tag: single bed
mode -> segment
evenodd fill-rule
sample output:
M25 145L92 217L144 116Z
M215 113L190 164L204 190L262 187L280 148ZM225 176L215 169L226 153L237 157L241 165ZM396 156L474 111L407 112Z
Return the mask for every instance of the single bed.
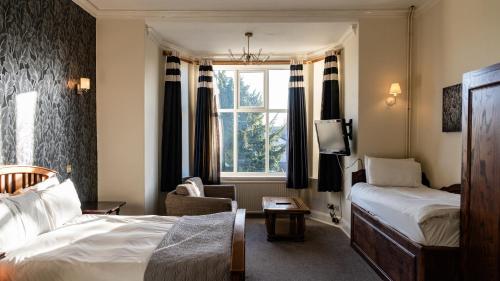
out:
M381 187L375 187L366 183L366 177L364 169L353 173L352 180L353 187L351 191L351 245L376 271L384 280L458 280L459 252L459 209L460 199L459 195L433 190L424 186L413 188Z
M171 236L166 234L173 229L180 227L176 223L182 220L189 222L190 218L196 219L198 217L187 217L183 218L168 216L119 216L81 215L60 227L54 230L42 234L22 246L8 252L1 262L13 266L17 280L68 280L68 276L73 280L113 280L132 281L143 280L153 257L162 258L153 254L160 248L159 244L164 242L164 237ZM245 210L238 210L235 215L231 214L235 222L231 221L232 233L228 234L228 262L229 273L225 274L230 280L244 280L245 270L245 245L244 234ZM10 193L33 185L46 179L56 172L46 168L25 166L5 166L0 168L0 191ZM185 256L179 256L184 260L184 264L195 264L199 261L191 260ZM168 244L162 248L182 250L177 244ZM208 245L207 251L217 251L218 245ZM205 238L206 232L201 231L197 241ZM194 279L189 279L187 274L185 280L198 280L199 276ZM180 272L189 270L181 267Z

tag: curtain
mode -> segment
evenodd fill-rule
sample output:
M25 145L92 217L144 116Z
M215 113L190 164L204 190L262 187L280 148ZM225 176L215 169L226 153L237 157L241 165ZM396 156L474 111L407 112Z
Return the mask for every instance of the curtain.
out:
M219 122L217 114L217 106L212 87L213 73L212 62L207 60L200 61L199 71L196 110L194 150L194 168L193 175L201 178L204 183L211 184L220 184L220 165L219 142Z
M338 58L332 50L326 53L324 69L321 115L321 120L336 119L341 118L340 109L340 95L338 69ZM335 155L320 154L319 157L318 182L318 191L323 192L328 192L330 191L337 192L341 191L342 179L342 173L340 169L340 159Z
M289 93L288 98L288 142L287 155L288 159L287 174L287 188L293 188L300 189L308 187L308 169L307 146L307 137L306 114L303 68L302 62L292 61L290 67Z
M165 90L163 116L162 144L161 167L161 178L160 191L165 192L173 190L181 182L182 172L182 123L181 100L180 64L179 57L174 54L166 58Z

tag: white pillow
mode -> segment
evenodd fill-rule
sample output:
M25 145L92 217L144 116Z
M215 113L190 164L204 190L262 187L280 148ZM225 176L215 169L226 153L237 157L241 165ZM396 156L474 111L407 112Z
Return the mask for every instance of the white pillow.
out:
M18 236L21 242L28 241L36 237L40 234L50 231L51 227L50 220L44 205L39 195L33 191L27 191L20 195L12 196L2 199L9 207L17 219L19 224L23 227L23 233Z
M366 178L368 184L379 186L411 187L417 187L421 185L421 175L422 173L420 164L412 159L399 159L377 158L366 156L365 157Z
M10 206L6 200L0 200L0 252L7 252L23 245L25 241L25 235L23 226L19 216L16 216L15 211Z
M69 178L62 183L51 187L45 190L39 192L41 198L47 210L51 223L52 230L62 226L67 222L78 216L82 215L81 207L81 203L73 183Z
M191 183L194 187L198 189L198 192L196 192L200 195L197 197L205 197L204 190L204 186L201 179L198 177L194 177L187 180L186 181L187 183Z
M55 175L43 181L38 183L33 186L29 187L29 188L34 190L37 191L41 191L53 186L60 184L59 179Z

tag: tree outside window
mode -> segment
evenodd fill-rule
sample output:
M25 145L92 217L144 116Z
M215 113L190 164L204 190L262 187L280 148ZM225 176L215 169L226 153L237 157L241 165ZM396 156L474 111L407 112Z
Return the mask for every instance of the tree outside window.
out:
M226 173L245 173L284 174L287 168L286 154L287 136L287 105L289 70L262 70L250 71L249 70L214 70L215 85L214 89L219 99L219 115L221 126L221 172Z

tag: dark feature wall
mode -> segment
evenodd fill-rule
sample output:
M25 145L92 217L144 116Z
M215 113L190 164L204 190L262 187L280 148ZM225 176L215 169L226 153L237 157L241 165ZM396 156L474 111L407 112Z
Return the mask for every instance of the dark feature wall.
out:
M29 164L47 167L57 170L61 180L69 177L75 182L81 201L97 200L96 100L95 96L96 66L96 20L70 0L0 0L0 164ZM91 78L91 90L83 95L77 95L75 90L69 87L69 83L81 77ZM65 170L68 164L72 165L72 174L68 175Z

